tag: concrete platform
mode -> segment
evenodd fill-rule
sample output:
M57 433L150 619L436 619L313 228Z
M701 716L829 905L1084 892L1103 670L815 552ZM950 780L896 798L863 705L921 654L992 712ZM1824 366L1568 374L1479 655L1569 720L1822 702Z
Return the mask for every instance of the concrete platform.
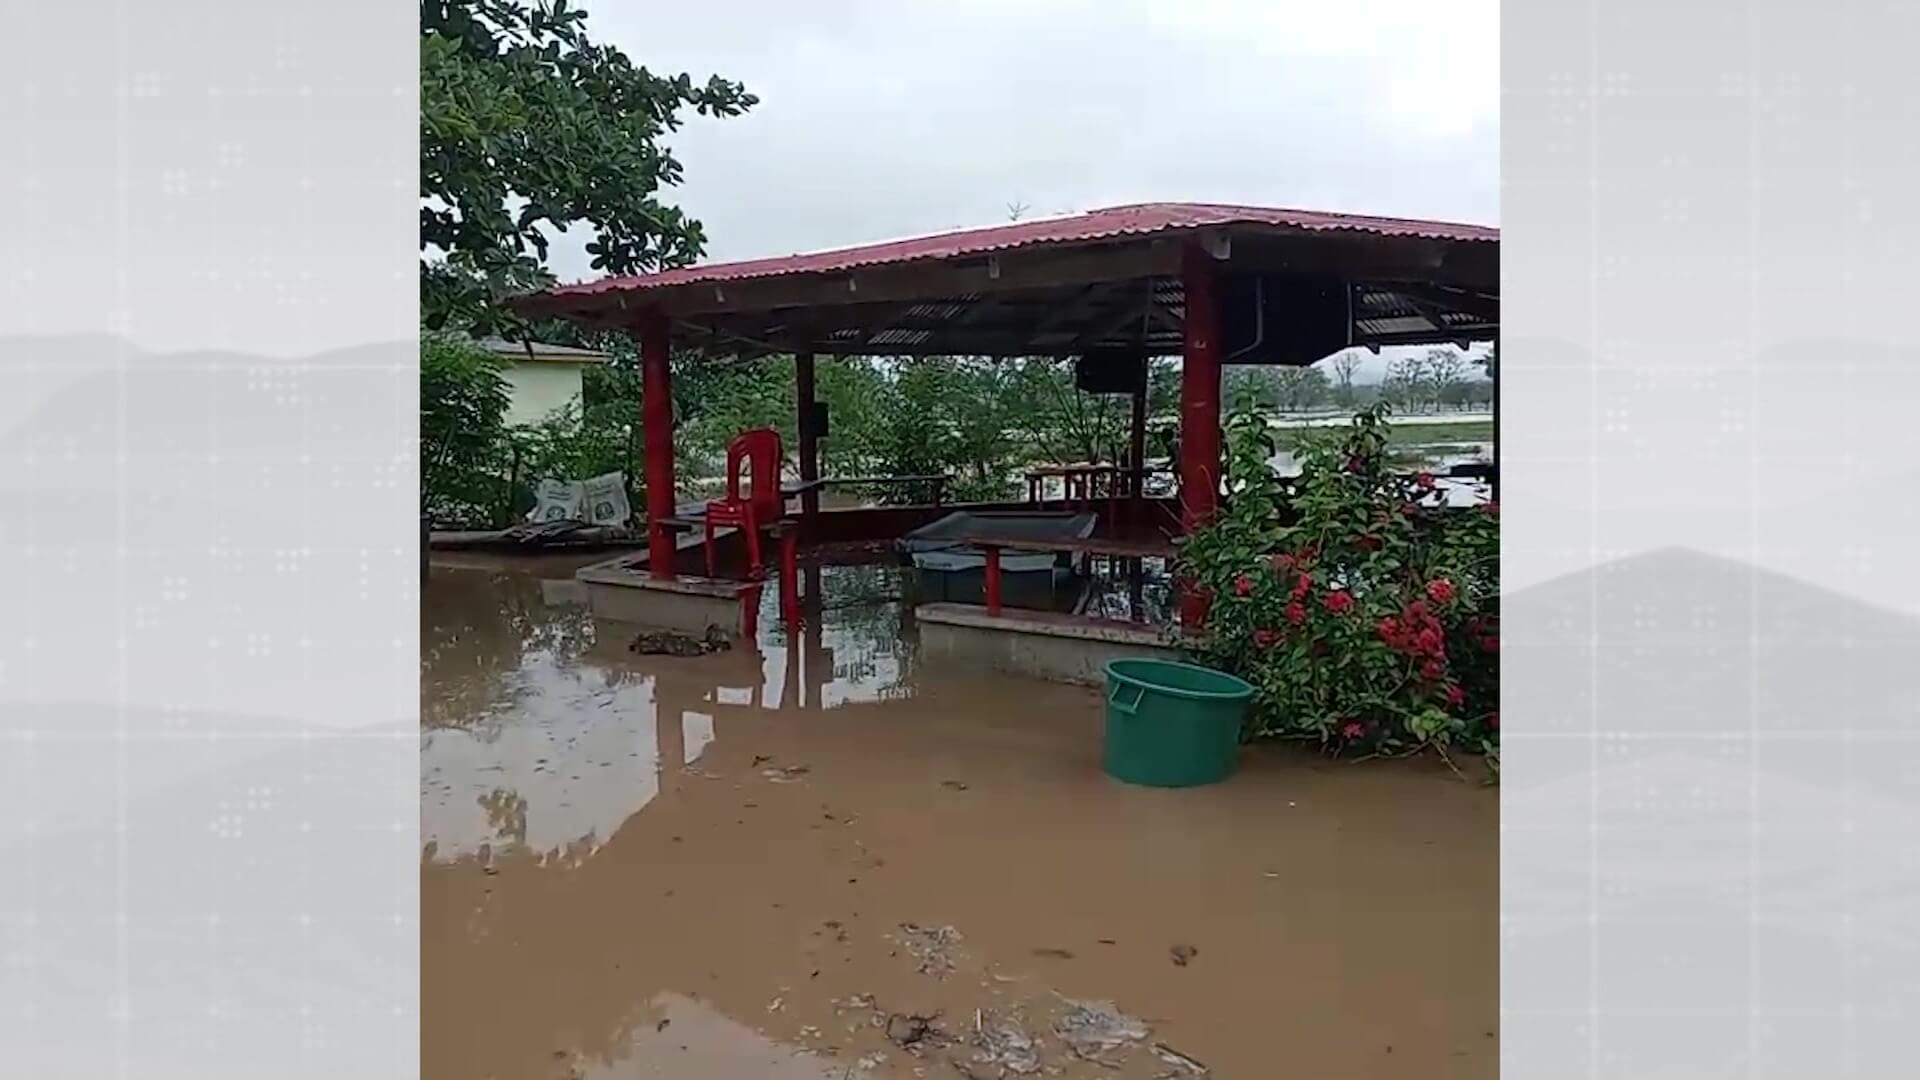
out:
M1036 610L1004 608L999 615L989 614L983 606L951 603L930 603L915 608L923 658L932 662L1084 685L1102 684L1104 663L1117 658L1180 659L1173 638L1152 627Z
M588 608L593 617L654 628L675 630L698 635L715 625L736 636L742 634L742 593L762 585L685 575L664 581L647 574L644 556L625 556L579 569L574 575L585 591Z

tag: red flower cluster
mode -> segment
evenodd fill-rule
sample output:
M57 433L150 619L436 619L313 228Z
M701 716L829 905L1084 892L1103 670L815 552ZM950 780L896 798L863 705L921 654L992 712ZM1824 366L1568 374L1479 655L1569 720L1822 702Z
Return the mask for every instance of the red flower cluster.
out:
M1246 574L1236 576L1233 583L1235 594L1240 597L1248 597L1254 589L1254 580Z
M1323 599L1324 606L1331 612L1335 614L1341 614L1351 609L1354 605L1354 600L1351 594L1343 590L1335 590L1328 593Z
M1307 614L1303 605L1297 602L1287 604L1285 611L1285 617L1290 624L1297 626L1305 622Z
M1398 652L1433 662L1445 662L1443 631L1439 620L1432 615L1424 602L1416 600L1409 604L1399 615L1384 617L1378 625L1379 635L1383 641Z
M1284 574L1292 570L1296 564L1294 556L1288 553L1275 553L1270 560L1270 565L1275 572Z
M1435 477L1429 472L1421 471L1414 476L1414 484L1420 491L1432 491L1436 485Z
M1291 591L1291 596L1296 600L1304 599L1310 594L1312 586L1312 576L1302 572L1296 579Z
M1342 735L1349 740L1357 739L1363 736L1366 731L1365 725L1357 721L1350 721L1342 727Z
M1253 641L1256 647L1263 650L1269 649L1279 641L1281 637L1280 633L1274 630L1265 627L1254 630Z
M1437 578L1427 583L1426 588L1427 595L1435 602L1444 604L1452 600L1456 594L1456 589L1452 582L1444 578Z

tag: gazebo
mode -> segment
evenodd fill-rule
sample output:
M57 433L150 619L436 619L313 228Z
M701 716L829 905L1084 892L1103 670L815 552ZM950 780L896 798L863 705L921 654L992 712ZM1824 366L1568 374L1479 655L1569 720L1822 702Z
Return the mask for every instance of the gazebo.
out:
M1498 230L1485 226L1286 209L1195 203L1151 203L780 258L711 264L548 289L516 300L519 312L636 334L642 368L649 579L663 584L677 577L670 358L673 349L740 358L791 354L796 360L802 535L816 535L820 411L813 398L817 355L940 356L1075 359L1084 378L1135 386L1131 466L1141 468L1145 421L1143 375L1146 357L1178 355L1181 363L1177 528L1188 532L1211 518L1220 495L1220 395L1222 368L1230 364L1308 365L1344 348L1487 341L1497 337L1499 306ZM1143 492L1136 471L1131 495Z

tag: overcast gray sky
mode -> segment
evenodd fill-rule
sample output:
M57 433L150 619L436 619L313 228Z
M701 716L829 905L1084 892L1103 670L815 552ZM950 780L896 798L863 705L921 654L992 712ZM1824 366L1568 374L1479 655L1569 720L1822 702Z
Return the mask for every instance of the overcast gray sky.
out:
M664 196L705 223L710 260L729 260L816 250L1004 221L1013 202L1035 217L1142 201L1213 201L1499 223L1498 0L1023 0L821 0L805 3L752 0L661 5L588 0L589 30L656 72L737 78L762 99L746 116L720 120L694 117L667 142L686 170L684 183ZM555 246L551 264L563 280L594 278L579 230ZM1360 378L1378 378L1388 357L1369 357Z
M743 80L762 102L744 118L691 121L668 142L685 167L685 183L666 196L705 223L713 260L785 254L1003 221L1013 201L1040 215L1152 200L1236 202L1498 223L1498 0L979 0L937 3L926 0L735 0L664 4L587 0L589 29L653 70ZM571 242L553 265L564 280L596 276Z

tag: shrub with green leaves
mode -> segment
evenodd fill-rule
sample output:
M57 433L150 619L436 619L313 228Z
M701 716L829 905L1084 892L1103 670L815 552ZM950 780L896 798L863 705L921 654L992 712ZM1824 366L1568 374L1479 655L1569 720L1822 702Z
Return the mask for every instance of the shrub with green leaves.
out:
M511 393L501 374L498 359L460 336L424 333L420 345L420 462L423 514L442 525L489 526L501 520L510 494L505 487L508 451L505 420Z
M1384 404L1358 413L1349 428L1305 434L1297 450L1303 469L1296 478L1280 479L1273 471L1274 431L1261 411L1238 411L1227 421L1227 500L1213 523L1193 536L1181 553L1184 570L1211 600L1205 633L1191 645L1200 661L1243 677L1256 687L1251 735L1313 740L1331 751L1391 754L1460 745L1492 752L1498 746L1498 505L1447 508L1432 476L1392 470Z

